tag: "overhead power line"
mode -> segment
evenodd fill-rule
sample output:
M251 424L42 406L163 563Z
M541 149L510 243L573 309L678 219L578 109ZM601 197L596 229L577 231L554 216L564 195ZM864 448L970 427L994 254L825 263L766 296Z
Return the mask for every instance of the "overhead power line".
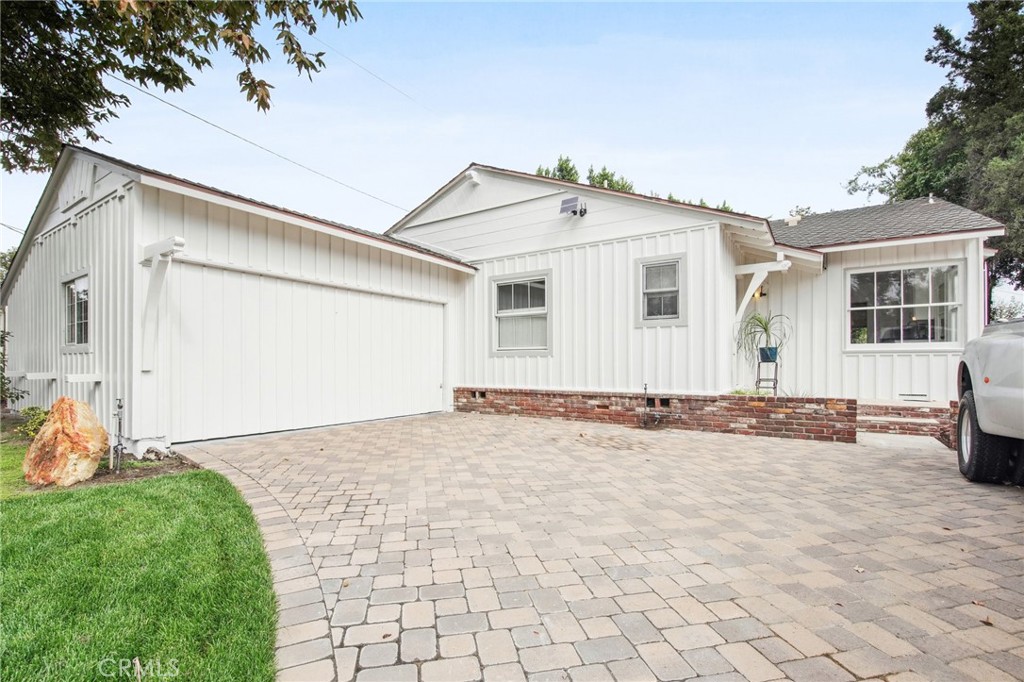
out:
M23 230L6 223L0 222L0 225L20 234L24 234L26 232Z
M404 212L409 212L407 209L366 191L360 189L283 155L258 143L173 103L135 84L111 74L111 78L187 115L235 138L270 154L280 159L354 192L358 193Z
M401 89L384 78L358 62L336 48L315 35L310 36L318 42L354 65L369 75L387 86L404 97L434 114L434 111L417 100L411 95Z

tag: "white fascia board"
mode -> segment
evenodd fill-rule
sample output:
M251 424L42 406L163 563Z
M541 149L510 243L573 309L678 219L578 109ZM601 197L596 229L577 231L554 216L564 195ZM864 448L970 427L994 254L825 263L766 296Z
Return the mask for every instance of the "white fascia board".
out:
M331 236L417 259L471 275L477 271L470 266L457 263L387 241L348 231L343 228L323 224L316 221L255 204L224 196L216 192L169 181L148 175L141 175L140 184L188 196L193 198L290 224Z
M823 268L824 260L824 254L812 251L791 248L781 245L777 245L772 248L783 257L796 261L800 261L804 265L809 265L818 268L819 272Z
M882 247L914 245L931 243L973 239L984 239L992 237L1005 235L1005 228L994 228L992 229L957 232L897 239L887 239L830 246L815 247L815 250L824 253L840 252Z
M787 260L776 260L778 261L757 263L735 266L734 273L736 277L753 274L788 271L793 264Z

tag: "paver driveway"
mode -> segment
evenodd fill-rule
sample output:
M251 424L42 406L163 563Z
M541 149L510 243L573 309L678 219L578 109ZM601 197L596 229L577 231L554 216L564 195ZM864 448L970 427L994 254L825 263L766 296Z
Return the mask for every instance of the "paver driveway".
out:
M263 528L280 600L278 659L280 680L611 680L740 679L855 680L1024 679L1024 492L1019 488L968 484L957 474L953 453L932 450L897 450L674 431L644 431L615 426L495 416L446 414L202 444L180 448L183 453L229 476L251 501Z

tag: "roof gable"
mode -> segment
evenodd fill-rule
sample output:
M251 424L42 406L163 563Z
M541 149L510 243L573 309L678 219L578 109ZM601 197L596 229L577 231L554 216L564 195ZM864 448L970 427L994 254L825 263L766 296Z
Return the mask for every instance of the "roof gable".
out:
M68 212L88 200L92 187L94 168L101 168L120 173L135 181L182 193L193 193L211 201L226 200L249 210L267 211L297 225L349 236L387 250L397 251L465 272L473 272L475 268L453 255L388 235L373 232L291 210L149 168L74 145L65 145L35 209L2 288L2 295L6 296L7 283L21 266L41 223L49 213L46 209L56 201L56 210Z
M705 215L709 219L727 222L754 223L758 225L767 225L766 219L748 214L711 208L639 194L614 190L476 163L472 163L427 199L388 229L385 234L397 234L407 227L424 223L432 220L457 216L460 205L458 194L468 186L479 181L474 175L485 173L517 180L542 187L546 186L556 192L595 193L611 198L619 198L629 201L643 202L649 205L661 206L671 210L685 210Z
M920 237L1005 229L1001 223L956 204L941 199L925 197L906 201L810 215L803 218L794 226L781 219L770 223L775 240L780 244L803 248L818 248Z

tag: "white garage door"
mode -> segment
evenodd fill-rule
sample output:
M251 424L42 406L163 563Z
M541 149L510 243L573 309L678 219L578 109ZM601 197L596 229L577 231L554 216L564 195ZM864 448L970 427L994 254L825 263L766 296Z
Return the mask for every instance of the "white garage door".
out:
M443 306L437 304L345 290L182 263L177 299L170 304L171 348L171 442L180 442L310 427L438 411L443 409Z

